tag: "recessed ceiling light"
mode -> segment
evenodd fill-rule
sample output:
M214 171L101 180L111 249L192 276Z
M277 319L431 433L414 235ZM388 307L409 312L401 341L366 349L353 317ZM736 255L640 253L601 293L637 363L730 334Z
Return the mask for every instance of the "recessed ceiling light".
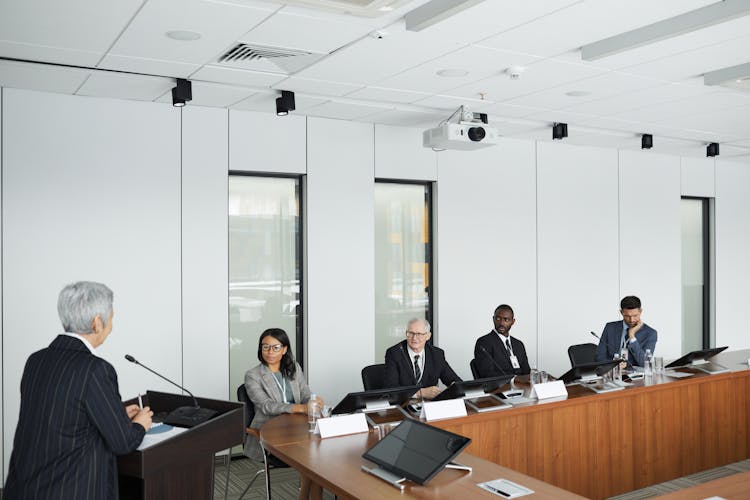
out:
M382 12L388 12L393 11L393 7L391 6L380 6L378 10Z
M460 69L444 69L437 71L436 75L443 77L462 77L468 75L468 71Z
M567 97L568 96L575 97L579 97L588 96L592 94L592 92L588 91L579 90L575 90L573 91L566 92Z
M166 32L166 36L172 39L180 41L193 41L197 40L201 38L201 33L191 31L181 30L175 30Z

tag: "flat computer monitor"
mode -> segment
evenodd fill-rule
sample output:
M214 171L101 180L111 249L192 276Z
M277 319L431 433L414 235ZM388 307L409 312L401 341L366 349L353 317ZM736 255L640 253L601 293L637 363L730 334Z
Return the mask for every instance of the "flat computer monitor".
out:
M413 419L406 419L361 456L366 459L375 463L383 469L400 477L406 478L419 484L425 484L470 444L471 439L423 423Z
M436 401L468 397L477 397L498 389L508 383L515 375L502 375L497 376L472 380L460 381L454 382L432 400Z
M608 360L606 361L580 364L573 367L558 379L561 380L566 384L582 379L584 380L602 376L603 375L613 369L622 360Z
M665 368L673 368L691 365L693 361L705 361L709 359L728 348L728 345L723 347L718 347L693 351L666 365Z
M400 406L407 402L420 388L417 384L412 386L406 386L357 392L347 394L336 406L332 411L332 414L342 414L353 413L358 410L371 409L378 409L390 406Z

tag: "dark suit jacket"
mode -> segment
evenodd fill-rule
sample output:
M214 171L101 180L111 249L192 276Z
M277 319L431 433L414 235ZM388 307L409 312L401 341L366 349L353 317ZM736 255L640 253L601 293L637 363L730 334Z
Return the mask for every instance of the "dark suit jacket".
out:
M46 348L31 355L26 363L21 383L21 406L4 494L7 499L74 499L78 500L111 499L118 497L116 456L131 452L140 444L145 432L144 427L129 420L119 394L116 371L108 362L92 354L81 340L61 334Z
M479 376L481 378L503 375L494 364L496 363L507 374L530 374L530 368L527 356L523 342L510 335L512 349L518 360L520 368L516 369L513 368L510 360L510 356L504 344L500 339L498 334L494 330L489 333L477 339L475 344L474 357L476 363ZM495 363L491 362L493 358Z
M650 349L653 355L657 339L657 331L644 323L640 330L635 334L636 342L628 343L628 365L644 366L645 350ZM619 354L623 328L623 320L610 322L605 325L597 350L596 360L601 361L612 360L615 354Z
M385 387L389 388L402 386L417 385L424 387L436 386L439 380L447 386L456 381L461 381L460 377L454 372L445 359L444 350L426 343L424 349L425 361L421 381L417 382L414 375L413 365L408 353L406 341L405 340L387 349L385 356Z

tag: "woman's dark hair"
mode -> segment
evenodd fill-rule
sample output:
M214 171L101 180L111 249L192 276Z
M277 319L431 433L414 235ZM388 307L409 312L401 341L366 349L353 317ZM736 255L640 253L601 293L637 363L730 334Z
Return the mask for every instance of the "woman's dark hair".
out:
M262 364L267 365L267 364L263 357L262 348L262 342L264 338L269 336L280 342L287 349L280 362L280 370L283 376L291 380L295 379L296 371L296 366L292 352L288 335L283 329L277 328L271 328L262 332L259 338L257 357Z

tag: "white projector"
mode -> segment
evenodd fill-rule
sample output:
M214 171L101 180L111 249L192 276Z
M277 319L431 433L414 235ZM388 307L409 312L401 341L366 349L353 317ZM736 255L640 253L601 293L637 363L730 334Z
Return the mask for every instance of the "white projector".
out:
M482 123L470 122L472 123L452 123L448 122L423 132L423 146L435 149L473 150L498 144L500 138L500 134L497 130Z

